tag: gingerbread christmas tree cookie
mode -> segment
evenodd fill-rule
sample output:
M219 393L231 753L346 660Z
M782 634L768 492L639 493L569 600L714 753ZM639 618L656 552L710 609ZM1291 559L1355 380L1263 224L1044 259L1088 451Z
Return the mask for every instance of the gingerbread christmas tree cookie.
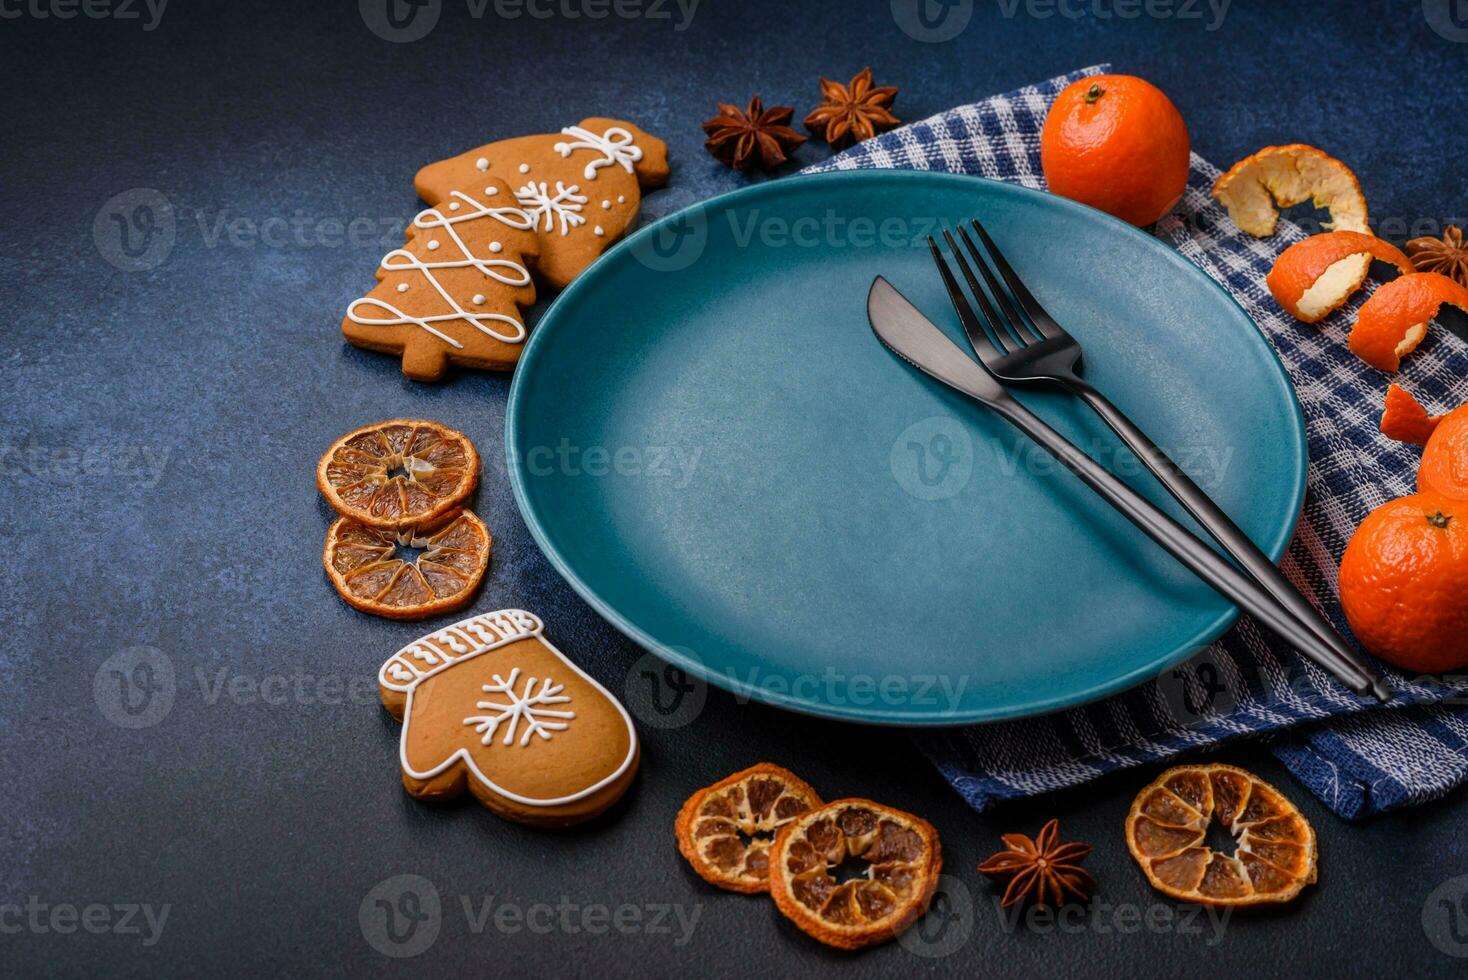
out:
M414 182L422 198L434 203L461 189L482 184L486 175L511 183L519 206L531 217L540 239L536 275L549 286L564 287L624 233L637 217L642 189L662 186L669 176L666 144L627 121L593 117L555 133L520 137L491 143L421 169Z
M435 205L417 215L408 228L405 245L385 255L377 272L378 284L368 295L351 303L342 324L343 336L355 346L402 355L403 374L419 380L439 380L450 364L489 369L509 369L517 362L526 333L521 310L534 302L536 293L527 267L537 254L539 241L531 217L517 205L513 192L505 182L482 174L475 185L457 188L428 200Z
M608 692L545 639L539 618L520 610L502 610L465 619L409 644L387 661L379 671L379 692L386 709L401 722L400 764L404 786L417 799L448 800L470 791L484 806L509 819L532 825L565 826L591 819L615 803L631 783L639 762L638 740L629 714Z

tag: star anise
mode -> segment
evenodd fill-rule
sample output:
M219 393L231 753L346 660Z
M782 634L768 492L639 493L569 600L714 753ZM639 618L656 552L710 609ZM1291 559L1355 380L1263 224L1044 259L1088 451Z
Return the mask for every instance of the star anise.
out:
M1009 881L1000 904L1004 908L1033 897L1037 906L1060 907L1070 895L1084 903L1094 885L1093 877L1079 866L1093 848L1087 843L1058 843L1058 820L1052 819L1042 829L1034 841L1022 834L1006 834L1001 837L1007 848L995 854L977 868L980 872Z
M810 131L824 137L835 148L871 138L879 132L899 125L901 121L888 110L898 94L898 88L890 86L874 87L871 68L866 68L855 76L847 86L821 77L823 103L805 117L804 124Z
M1468 245L1463 232L1457 226L1449 225L1442 238L1424 237L1411 240L1406 244L1406 249L1416 268L1423 272L1436 272L1447 276L1468 287Z
M788 154L808 139L787 126L793 115L793 107L774 107L765 109L760 98L755 95L745 111L731 104L719 103L719 114L701 124L708 137L704 145L711 154L733 168L742 171L756 165L765 170L773 170L786 162Z

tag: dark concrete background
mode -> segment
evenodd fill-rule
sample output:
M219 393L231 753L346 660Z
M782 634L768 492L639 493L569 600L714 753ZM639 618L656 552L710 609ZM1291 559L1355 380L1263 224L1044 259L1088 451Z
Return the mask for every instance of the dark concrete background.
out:
M409 181L417 166L494 137L552 129L592 114L623 115L668 138L675 186L647 203L654 214L745 182L704 155L698 124L720 99L812 104L818 75L848 76L867 64L902 91L896 109L906 119L1103 60L1159 83L1184 111L1198 152L1223 165L1266 143L1299 140L1322 146L1355 166L1386 237L1467 213L1468 8L1444 2L1232 2L1222 17L1183 0L1127 20L1126 0L1049 3L975 0L967 27L945 42L922 42L901 31L888 2L702 2L692 17L575 19L582 0L538 4L553 17L509 19L450 0L425 39L393 44L371 33L356 3L171 2L158 20L141 2L70 8L65 0L0 0L1 287L9 342L0 374L3 564L0 738L0 974L371 975L401 968L511 975L994 974L1036 976L1461 974L1463 947L1423 929L1440 883L1468 872L1463 795L1354 826L1332 817L1257 746L1238 745L1214 756L1256 769L1297 798L1321 834L1322 882L1288 909L1232 916L1219 931L1153 895L1125 853L1119 832L1128 801L1158 766L974 816L898 733L825 723L743 703L714 690L687 724L669 729L643 717L644 773L622 806L592 826L562 835L521 829L469 805L435 809L408 800L395 773L396 726L376 704L372 676L386 654L424 629L357 615L333 595L318 562L328 515L311 482L315 458L340 432L393 415L439 417L472 435L488 463L476 508L496 534L494 566L474 609L520 605L544 615L557 642L619 694L644 683L654 667L585 607L545 564L515 512L500 459L506 379L472 373L435 388L404 381L394 360L344 346L336 324L417 206ZM673 849L671 819L692 788L763 758L793 765L824 793L871 796L925 814L941 831L952 885L948 929L853 957L826 951L787 926L766 900L715 893L691 875ZM1031 832L1058 815L1067 836L1094 841L1100 905L1064 924L1004 920L975 866L1008 830ZM442 900L436 940L401 965L375 949L358 916L403 873L427 878ZM135 716L121 710L115 670L139 680L152 668L153 699ZM629 931L596 936L599 908ZM167 917L159 935L129 903ZM461 901L493 914L477 932ZM117 221L135 224L125 252Z

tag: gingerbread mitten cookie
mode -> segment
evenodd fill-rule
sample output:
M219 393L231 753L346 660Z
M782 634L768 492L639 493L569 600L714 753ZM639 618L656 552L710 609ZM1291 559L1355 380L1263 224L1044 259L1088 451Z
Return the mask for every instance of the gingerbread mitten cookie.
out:
M415 798L437 800L460 796L467 788L484 806L509 819L532 825L567 826L592 818L610 807L627 790L639 764L639 748L633 723L622 705L543 637L541 621L522 610L502 610L466 619L407 645L384 664L379 673L379 692L384 705L402 724L400 762L404 786Z
M661 186L669 176L666 144L630 123L610 118L588 118L555 134L527 136L494 142L421 169L415 179L415 187L425 200L434 203L463 188L481 185L486 175L507 181L514 187L518 205L530 215L541 238L536 272L543 281L557 288L564 287L628 229L638 213L642 189Z
M378 285L365 297L350 304L341 328L346 339L355 346L402 355L403 374L418 380L439 380L450 363L476 368L507 369L517 363L526 333L521 310L535 301L535 290L526 265L537 255L538 241L533 218L518 207L508 184L482 174L474 185L463 185L429 202L436 206L419 213L407 230L405 245L385 255L377 273Z

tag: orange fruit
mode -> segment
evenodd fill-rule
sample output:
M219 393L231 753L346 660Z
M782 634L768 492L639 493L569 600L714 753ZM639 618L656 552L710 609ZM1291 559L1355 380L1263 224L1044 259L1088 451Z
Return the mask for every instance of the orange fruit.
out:
M1284 310L1303 322L1316 323L1343 305L1361 286L1368 275L1372 258L1395 264L1404 275L1416 271L1410 259L1397 248L1373 235L1349 231L1337 231L1313 236L1291 245L1280 255L1266 278L1266 282L1273 296Z
M1464 405L1439 418L1435 429L1427 440L1417 477L1418 490L1422 493L1433 493L1459 500L1468 500L1468 405Z
M1080 79L1063 90L1050 108L1041 135L1042 166L1050 192L1086 204L1138 226L1151 225L1176 206L1187 186L1190 160L1190 139L1182 115L1163 92L1140 78L1122 75L1103 75Z
M1432 494L1417 494L1391 501L1372 511L1357 529L1344 554L1339 573L1339 593L1346 617L1358 640L1375 655L1409 671L1435 673L1468 667L1468 502Z
M487 528L471 511L461 511L449 524L426 538L370 527L347 517L338 518L328 531L322 559L331 581L344 600L357 609L391 619L410 620L455 610L467 605L487 570L492 542ZM400 544L424 551L414 560L399 553Z
M1126 820L1126 844L1152 886L1173 899L1212 906L1231 906L1288 902L1317 877L1317 845L1314 830L1295 806L1276 789L1247 771L1223 764L1179 766L1166 771L1137 795ZM1214 850L1205 843L1207 828L1214 819L1238 841L1232 856Z
M1290 208L1310 198L1316 208L1328 210L1332 219L1324 226L1333 231L1370 232L1367 205L1356 176L1345 164L1314 147L1303 143L1266 147L1235 164L1216 181L1211 194L1227 208L1231 218L1240 229L1256 237L1269 237L1277 229L1278 208Z
M433 527L452 517L476 486L480 459L466 436L435 421L394 419L356 429L337 440L322 457L317 468L317 486L336 512L366 526L399 531Z
M745 893L768 892L769 848L776 833L793 818L821 805L821 800L812 787L786 769L770 763L760 763L697 791L685 802L674 825L679 849L701 878L723 889Z
M1403 276L1384 284L1363 303L1349 337L1350 350L1369 364L1383 371L1397 371L1401 357L1415 349L1426 336L1429 321L1434 318L1445 303L1468 313L1468 289L1443 274L1419 272Z
M936 829L919 817L865 799L851 798L832 802L795 818L778 834L770 854L770 893L780 911L800 929L828 946L855 949L887 941L902 933L925 912L937 886L942 860ZM866 864L865 875L838 882L834 873L851 858Z
M1424 446L1446 416L1430 416L1424 407L1407 391L1394 383L1390 383L1386 395L1379 430L1392 440ZM1468 490L1468 472L1465 472L1465 490Z

